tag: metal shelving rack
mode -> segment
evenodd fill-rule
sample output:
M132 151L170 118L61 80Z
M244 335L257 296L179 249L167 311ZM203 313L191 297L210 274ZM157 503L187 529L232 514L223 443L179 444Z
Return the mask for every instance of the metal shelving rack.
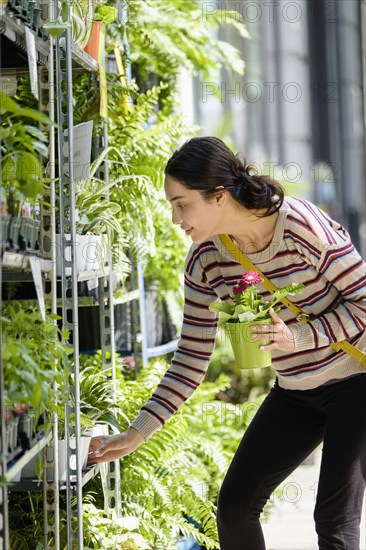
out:
M32 482L20 483L18 490L42 489L44 497L44 546L46 550L60 550L59 495L60 489L66 489L68 546L69 550L83 550L82 488L100 469L96 467L83 474L80 458L80 414L78 308L81 304L92 305L93 300L78 298L78 282L98 279L99 317L103 365L112 385L116 391L116 375L114 329L114 303L112 280L112 258L109 252L108 265L103 271L77 273L75 253L76 232L75 215L75 190L73 168L73 70L77 68L97 74L98 64L72 42L70 28L56 39L50 38L47 43L35 37L41 97L40 109L48 114L51 120L57 120L57 133L58 153L55 152L56 137L54 128L49 128L49 159L47 176L52 180L47 201L51 206L42 206L42 218L41 239L44 258L39 259L41 272L51 283L51 289L45 299L53 314L61 306L64 329L72 334L73 373L74 379L73 398L66 408L67 471L66 482L60 483L58 479L58 421L55 413L52 418L52 432L40 441L11 468L7 471L6 450L1 446L5 436L2 368L0 364L0 410L1 415L0 432L0 476L9 481L41 450L44 457L44 472L42 484ZM140 326L141 338L140 344L143 366L147 366L148 358L173 351L176 347L176 341L149 349L147 343L146 309L144 293L144 279L141 265L137 265L134 282L136 287L121 301L134 303L134 322ZM13 43L18 70L22 70L21 61L26 62L25 24L5 11L0 22L0 33ZM0 272L0 282L9 280L32 281L29 256L10 252L4 255ZM120 461L108 463L107 478L107 497L106 508L115 512L119 517L121 509ZM59 180L59 193L60 230L63 254L70 249L71 261L62 261L61 296L57 295L55 217L56 192L54 183L57 174ZM0 550L9 550L7 495L7 485L0 485ZM104 150L108 143L107 126L105 122L103 134L98 145L100 150ZM108 161L100 166L99 176L108 181ZM49 0L49 18L55 18L55 0ZM76 446L70 446L70 437L75 438ZM66 276L66 268L71 269L71 276ZM58 175L55 169L57 163L60 169ZM8 64L10 71L12 55Z
M44 498L44 547L48 550L59 550L59 488L66 489L68 549L83 549L82 500L82 487L99 471L99 467L95 467L82 474L80 458L80 399L79 376L78 321L78 282L98 278L101 342L104 368L112 373L111 383L115 388L116 376L114 358L114 330L111 255L108 262L109 266L102 271L77 273L74 243L76 239L75 214L75 193L73 173L73 117L72 74L75 67L94 73L98 72L98 64L71 41L70 28L54 41L51 37L48 44L36 37L37 64L45 66L39 79L41 94L40 109L48 113L51 119L55 119L55 105L57 109L57 123L58 155L55 154L55 132L50 128L48 175L52 181L55 177L56 155L59 168L59 185L60 227L63 252L71 248L71 261L62 261L61 300L57 296L55 233L55 184L51 184L48 198L51 208L42 207L42 248L45 252L45 258L40 259L40 266L51 282L51 293L46 297L51 304L51 313L57 313L57 307L61 302L63 325L73 336L73 398L66 408L67 472L66 481L61 486L58 480L57 449L57 418L54 414L52 433L38 443L7 471L6 450L1 447L5 434L2 369L0 367L0 405L1 411L0 474L6 480L10 480L40 451L44 452L44 474L42 483ZM5 11L0 20L0 32L13 44L18 67L27 58L24 54L26 47L24 23ZM2 260L2 280L13 280L32 281L28 255L7 253ZM108 508L121 513L119 460L109 464L108 475ZM7 550L9 545L7 497L7 487L3 484L0 489L0 550ZM31 482L19 484L19 490L33 490L36 484ZM54 0L49 0L50 17L54 18ZM101 146L105 147L107 140L106 126ZM108 179L108 167L105 163L103 176ZM70 437L75 437L76 447L70 445ZM66 268L71 268L71 276L66 278ZM42 101L43 95L49 98L46 106ZM59 94L55 101L55 83Z
M112 275L112 259L110 253L108 260L109 267L99 272L76 273L76 260L72 243L76 242L75 213L75 192L73 172L73 105L72 101L73 69L76 63L85 69L94 72L98 69L98 64L72 43L70 28L56 40L56 84L60 94L57 102L58 114L59 173L60 231L63 241L63 251L71 246L71 262L64 261L61 286L63 326L72 333L73 349L74 400L66 409L66 438L68 442L67 480L66 486L68 543L70 549L83 549L82 500L82 485L97 472L88 473L83 479L80 461L80 411L78 327L78 282L98 278L98 290L102 355L104 368L112 373L111 382L115 388L116 377L114 357L114 333ZM120 483L119 460L109 464L108 471L108 508L120 513ZM105 181L108 181L108 166L106 162L100 169ZM100 147L105 148L107 144L107 130L104 124L104 133ZM68 280L65 276L65 267L71 267L71 276ZM75 438L75 448L70 446L70 436ZM72 457L75 457L75 470L70 466ZM74 426L70 421L71 417L75 419ZM63 109L64 104L68 105L65 113ZM66 234L70 234L71 240L66 238ZM63 132L67 128L67 133Z
M13 454L21 457L8 469L7 447L3 444L6 440L5 417L4 385L2 362L1 356L0 373L0 474L2 480L0 491L0 549L5 550L9 549L8 506L8 485L27 463L51 442L52 433L33 444L29 451L22 453L21 447ZM10 74L22 71L22 66L27 63L26 32L26 26L22 21L2 7L0 15L0 32L2 43L7 45L6 56L2 56L3 68ZM0 284L7 281L32 281L31 263L32 257L37 259L39 269L44 280L52 268L51 262L32 254L21 254L8 251L1 255ZM47 65L50 52L49 45L34 34L36 63L38 71Z

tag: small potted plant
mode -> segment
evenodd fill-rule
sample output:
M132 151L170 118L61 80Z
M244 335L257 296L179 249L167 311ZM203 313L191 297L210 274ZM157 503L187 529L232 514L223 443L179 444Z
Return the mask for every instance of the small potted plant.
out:
M272 324L272 319L268 311L272 308L279 314L280 308L273 307L286 296L298 294L303 291L305 285L293 283L274 292L271 300L264 301L255 284L263 282L262 278L256 271L247 271L233 288L234 303L224 302L215 303L210 306L210 311L217 311L221 313L220 321L228 332L236 362L238 367L247 369L267 367L271 365L271 351L258 349L262 346L270 344L268 340L259 340L252 337L251 331L252 325L265 324Z
M105 26L115 20L117 16L117 8L111 5L107 5L105 0L97 3L95 7L94 21L89 39L84 49L87 53L97 61L103 57L104 44L105 40Z
M0 92L0 114L4 119L0 131L1 170L2 174L1 203L1 209L4 214L6 199L6 221L3 227L3 243L8 245L10 249L23 251L35 244L38 239L39 221L31 218L31 205L37 201L44 189L43 169L39 158L41 154L44 158L48 158L47 136L37 127L36 123L53 124L47 116L33 109L20 106L10 96Z

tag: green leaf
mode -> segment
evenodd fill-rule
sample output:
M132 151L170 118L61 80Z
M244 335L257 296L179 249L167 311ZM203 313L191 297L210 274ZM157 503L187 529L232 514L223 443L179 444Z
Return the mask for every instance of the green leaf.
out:
M29 152L18 151L13 154L12 157L15 164L15 177L19 184L22 194L29 199L36 199L42 190L43 185L42 168L37 157Z
M220 302L214 302L216 303L210 305L209 308L210 311L222 312L230 315L234 314L235 306L227 302L223 301Z
M4 93L0 91L0 114L4 114L6 112L10 112L18 116L26 118L30 118L43 124L48 125L54 125L54 123L50 120L48 116L41 112L27 107L22 107L18 105L15 101Z
M106 24L113 22L116 19L117 15L117 8L116 8L112 6L103 5L99 5L101 6L97 6L97 7L94 18L96 21L100 21Z
M44 142L46 143L48 140L47 136L38 128L34 126L28 125L24 125L23 128L30 134L38 139L39 141Z
M6 111L16 113L19 108L15 101L10 97L2 92L0 92L0 114L4 114Z

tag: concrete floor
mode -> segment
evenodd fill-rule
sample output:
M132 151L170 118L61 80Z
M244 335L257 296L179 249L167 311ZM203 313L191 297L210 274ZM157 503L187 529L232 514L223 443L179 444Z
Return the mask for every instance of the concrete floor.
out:
M321 455L321 451L317 451L312 455L313 463L301 465L281 486L280 495L272 500L276 505L273 510L268 522L262 524L268 550L318 550L317 540L313 520L313 511L315 500L318 475ZM366 550L366 503L364 500L363 517L361 528L361 539L360 550Z

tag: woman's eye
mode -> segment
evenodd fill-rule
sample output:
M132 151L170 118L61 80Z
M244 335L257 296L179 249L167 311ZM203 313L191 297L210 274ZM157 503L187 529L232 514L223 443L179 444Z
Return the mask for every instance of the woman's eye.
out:
M178 203L177 207L181 209L183 209L187 206L185 205L179 205Z

